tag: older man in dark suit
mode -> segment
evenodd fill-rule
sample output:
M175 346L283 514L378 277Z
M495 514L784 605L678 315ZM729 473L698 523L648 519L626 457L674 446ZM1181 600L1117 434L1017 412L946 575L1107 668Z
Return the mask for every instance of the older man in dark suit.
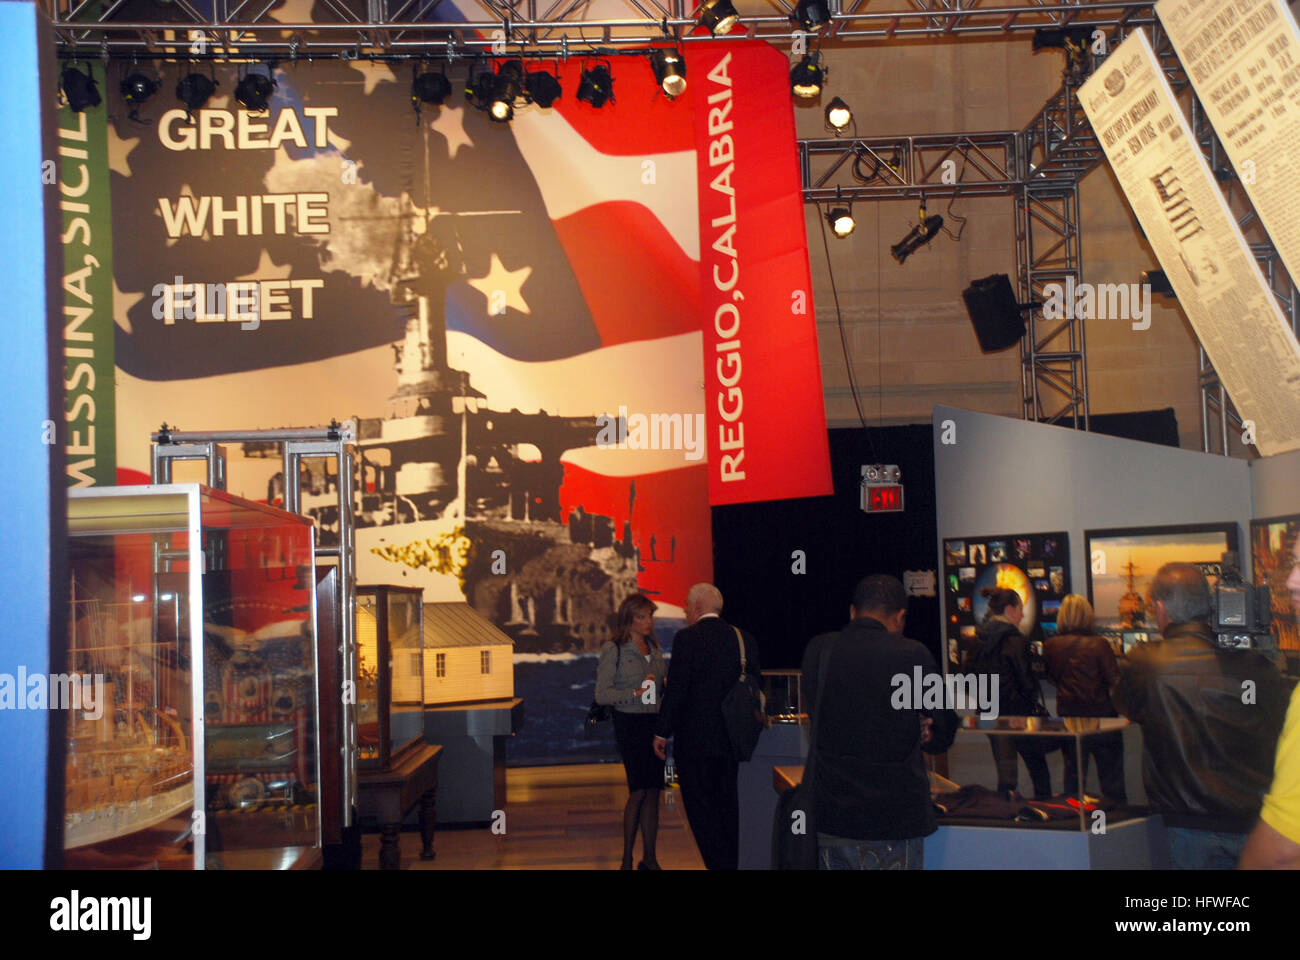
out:
M757 645L752 636L726 623L720 616L724 598L712 584L702 583L691 587L686 602L687 627L675 634L666 692L659 714L654 749L661 758L666 757L667 738L675 738L674 755L688 821L707 869L737 869L739 844L738 766L722 714L722 701L741 676L741 643L745 651L745 672L758 676Z

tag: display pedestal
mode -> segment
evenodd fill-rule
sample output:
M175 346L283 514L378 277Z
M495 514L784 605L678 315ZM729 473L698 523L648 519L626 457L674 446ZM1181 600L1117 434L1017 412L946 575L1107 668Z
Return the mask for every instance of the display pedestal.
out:
M381 834L379 861L382 870L400 870L400 829L404 815L418 804L420 829L423 843L420 859L431 860L435 855L433 848L440 755L443 751L440 746L425 744L412 750L391 770L361 770L358 777L358 803L360 817L377 821Z
M1158 869L1167 867L1167 843L1162 819L1156 815L1124 821L1109 827L1105 835L1076 830L1023 829L1007 826L942 826L924 841L924 869Z
M425 713L425 737L428 742L441 744L443 751L441 764L443 785L438 804L438 823L486 825L492 821L494 811L506 809L506 739L522 727L524 715L522 698L511 699L440 707L427 707Z
M1160 816L1144 816L1110 824L1103 835L1080 829L1070 820L1057 825L1004 825L996 821L977 824L943 825L924 841L924 869L1166 869L1168 845ZM773 767L769 781L769 793L775 798L801 781L804 767L793 764ZM773 813L768 814L769 832Z
M805 726L792 723L776 723L762 732L751 761L739 764L738 784L740 815L739 869L765 870L770 868L772 827L778 797L772 788L774 767L800 765L807 747L803 733Z

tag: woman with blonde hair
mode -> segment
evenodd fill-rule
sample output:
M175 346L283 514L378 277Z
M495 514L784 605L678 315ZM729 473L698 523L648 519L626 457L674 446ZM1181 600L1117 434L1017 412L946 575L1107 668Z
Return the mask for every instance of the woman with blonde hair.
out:
M1044 641L1044 657L1048 676L1057 687L1057 714L1063 717L1114 717L1118 715L1111 700L1111 693L1119 679L1119 670L1114 653L1108 641L1094 632L1094 609L1083 595L1071 594L1062 599L1057 619L1057 633ZM1095 756L1103 797L1118 803L1126 802L1122 732L1088 736L1083 743L1083 771L1080 779L1074 744L1064 748L1064 789L1067 794L1077 794L1086 782L1089 756Z

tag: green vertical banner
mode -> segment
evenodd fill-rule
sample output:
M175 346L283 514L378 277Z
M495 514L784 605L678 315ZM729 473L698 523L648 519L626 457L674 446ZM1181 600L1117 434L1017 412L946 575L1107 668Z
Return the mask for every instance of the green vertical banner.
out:
M62 216L65 363L65 407L68 485L74 487L116 484L116 420L114 378L114 295L110 196L110 163L105 104L77 113L65 106L59 113L58 164L47 163L43 174L50 179L56 172Z

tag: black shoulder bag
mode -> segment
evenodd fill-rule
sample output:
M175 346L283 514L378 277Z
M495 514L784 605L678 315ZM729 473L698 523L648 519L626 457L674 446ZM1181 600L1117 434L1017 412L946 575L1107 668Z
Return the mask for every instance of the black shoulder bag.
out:
M736 760L742 762L750 760L763 730L766 726L765 699L758 679L748 672L743 638L738 628L733 627L739 644L741 673L738 680L725 696L721 705L724 723Z
M596 730L598 724L611 720L613 715L613 706L606 704L598 704L593 695L593 700L590 706L584 722L584 732L590 735ZM616 666L616 674L621 661L622 644L616 644L617 651Z

